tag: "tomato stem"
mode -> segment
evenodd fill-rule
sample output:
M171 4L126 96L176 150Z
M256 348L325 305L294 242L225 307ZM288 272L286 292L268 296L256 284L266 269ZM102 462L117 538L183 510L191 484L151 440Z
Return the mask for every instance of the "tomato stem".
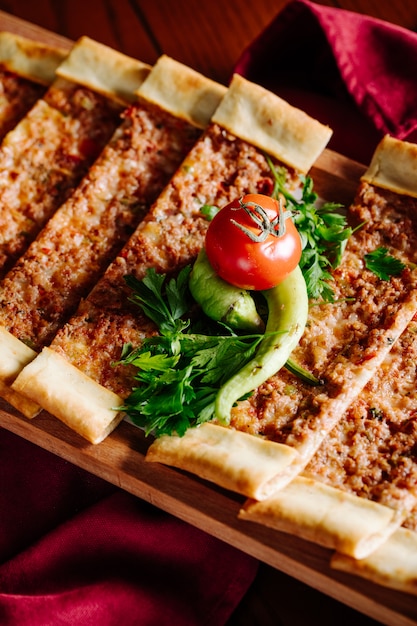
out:
M286 220L292 216L291 212L284 210L284 200L281 194L278 199L278 213L276 217L271 220L264 208L260 205L254 202L243 202L241 198L239 201L240 207L233 210L238 210L243 209L254 223L260 228L259 234L254 233L253 231L232 219L231 222L243 232L254 242L260 243L266 240L269 234L279 238L285 235L286 231Z

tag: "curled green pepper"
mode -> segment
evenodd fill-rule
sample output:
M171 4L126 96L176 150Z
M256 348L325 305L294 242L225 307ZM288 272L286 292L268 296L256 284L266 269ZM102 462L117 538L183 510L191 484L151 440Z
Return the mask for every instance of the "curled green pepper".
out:
M308 314L308 301L306 285L301 269L297 266L290 275L274 288L262 292L268 304L268 317L265 330L265 334L253 359L242 368L219 389L215 404L215 414L218 420L223 423L229 423L231 410L236 401L259 386L283 367L298 343L304 331Z
M207 316L216 321L222 321L234 329L252 333L264 331L264 323L258 313L253 299L248 291L234 286L222 279L215 271L209 262L204 247L200 252L193 266L189 279L189 286L192 296L200 305Z
M215 417L223 423L229 423L231 409L237 400L253 390L282 368L289 360L290 355L298 343L304 331L308 314L308 298L306 284L301 270L298 265L281 283L270 289L261 292L265 298L268 306L268 314L264 336L254 357L219 389L215 404ZM245 294L245 304L251 312L255 304L251 295L217 277L204 254L197 260L197 270L190 285L193 296L207 314L214 319L226 321L224 317L230 302L234 302ZM244 330L245 326L244 314L242 312L235 327ZM252 306L247 304L252 300Z

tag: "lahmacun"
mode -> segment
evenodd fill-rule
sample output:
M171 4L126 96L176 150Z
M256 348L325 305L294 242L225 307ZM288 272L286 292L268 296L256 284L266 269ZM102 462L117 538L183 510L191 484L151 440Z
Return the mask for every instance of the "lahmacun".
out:
M229 427L212 422L190 430L182 437L164 435L151 443L145 459L181 468L247 497L239 517L279 529L336 550L331 566L410 593L415 593L415 562L406 556L416 543L415 463L413 442L415 381L413 377L414 317L417 310L415 206L417 191L413 183L417 166L415 145L385 137L377 148L347 214L351 225L357 227L350 239L340 266L331 273L336 302L311 304L306 330L292 357L323 383L313 387L283 369L233 408ZM85 37L58 68L58 88L73 81L76 64L83 68L78 81L102 98L111 100L118 115L124 109L126 120L143 101L193 128L178 162L159 177L131 235L116 250L103 252L103 264L87 286L92 289L81 301L74 284L74 303L54 320L48 319L43 336L34 314L43 322L37 299L27 298L26 316L32 337L11 321L20 304L4 306L0 345L10 359L1 374L0 394L30 418L42 407L92 443L99 443L116 428L124 413L116 411L131 390L134 371L117 364L123 344L137 345L156 330L152 322L130 303L124 276L130 274L142 279L148 268L171 275L194 261L204 242L207 223L199 209L204 203L220 206L248 192L271 192L273 180L267 154L276 166L285 166L288 186L295 190L326 146L332 131L266 90L236 75L227 89L192 72L165 56L162 60L183 82L180 89L168 88L162 72L151 82L152 68L140 66L105 49L108 65L99 71L99 47ZM37 276L29 264L41 260L41 247L59 240L67 211L82 214L96 192L95 181L106 177L100 159L89 167L82 184L54 216L45 216L38 242L14 256L11 269L2 283L4 302L15 299L14 286L21 276ZM382 246L405 264L404 271L384 281L365 266L365 255ZM104 138L102 155L109 154L126 129L126 122ZM51 267L60 272L73 253L60 244L61 255L51 255ZM109 246L113 235L101 224L98 233ZM132 89L137 78L143 87ZM194 91L196 79L201 92Z
M209 119L199 105L172 114L165 102L175 83L177 96L180 90L179 72L184 83L183 98L188 103L188 96L200 103L202 92L211 98L212 106L220 100L225 90L222 86L202 79L197 82L194 72L166 57L162 57L137 90L137 99L122 114L123 120L76 190L48 221L39 235L4 278L0 287L0 353L2 357L0 377L4 385L0 394L28 417L33 417L41 408L9 388L23 367L35 357L42 347L49 344L60 327L76 309L81 298L86 295L127 240L171 176L202 132L201 126ZM91 55L91 41L88 48Z

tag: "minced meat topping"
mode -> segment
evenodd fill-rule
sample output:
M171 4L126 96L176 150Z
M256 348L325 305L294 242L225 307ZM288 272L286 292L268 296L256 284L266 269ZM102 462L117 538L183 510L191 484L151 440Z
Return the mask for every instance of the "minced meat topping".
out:
M417 492L417 433L416 392L417 322L413 320L398 340L391 326L407 300L414 302L416 286L415 272L409 270L417 260L417 200L376 189L364 183L350 212L353 224L364 224L351 239L342 264L334 274L336 303L311 306L308 326L300 344L293 354L293 358L324 381L322 386L310 388L284 369L256 391L253 397L234 411L233 426L303 449L310 437L322 443L306 470L309 475L340 488L398 509L410 510L416 502ZM382 246L408 265L402 275L383 281L364 267L364 254ZM385 350L387 343L391 343L390 351L383 362L376 370L364 390L352 398L349 393L362 369L368 367L379 350ZM332 413L334 421L330 434L325 438ZM347 394L350 402L344 402Z
M30 109L41 96L45 95L46 87L7 70L0 63L0 140L2 140L8 131L14 127Z
M48 222L37 238L6 276L0 287L0 323L22 341L37 350L51 341L58 328L75 309L81 297L88 292L128 238L200 134L200 130L152 105L135 105L125 112L123 122L77 189Z
M43 99L38 100L31 110L5 138L0 148L0 277L7 271L28 246L54 212L67 198L86 172L120 122L121 106L85 88L69 84L64 88L50 87Z
M203 204L222 206L231 200L249 192L272 193L273 181L268 163L261 151L229 134L216 125L211 125L200 140L196 144L135 233L73 317L57 334L51 347L64 354L74 364L94 379L122 396L127 396L131 389L132 379L125 366L114 367L114 363L120 356L121 348L126 341L137 346L144 335L156 331L149 321L140 315L139 309L128 303L128 291L124 284L123 276L131 273L142 279L147 268L154 267L157 272L176 272L185 265L193 262L203 244L208 223L199 210ZM292 171L287 179L294 185L297 178Z
M413 320L394 346L382 365L357 399L323 443L306 469L309 475L339 488L398 509L411 510L417 503L417 320Z

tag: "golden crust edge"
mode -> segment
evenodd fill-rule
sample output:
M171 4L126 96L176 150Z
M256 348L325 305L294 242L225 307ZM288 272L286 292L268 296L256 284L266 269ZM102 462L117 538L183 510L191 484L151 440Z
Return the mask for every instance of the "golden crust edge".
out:
M382 545L366 558L359 560L336 552L331 556L330 564L333 569L364 578L379 585L410 594L417 595L417 533L402 527L395 531Z
M68 50L55 47L6 31L0 31L0 63L10 71L32 81L48 86L55 79L57 67L62 63L68 54Z
M204 129L208 124L213 114L227 91L225 86L210 79L189 67L173 59L167 55L161 55L156 62L148 76L137 91L137 96L155 104L177 117L181 118L198 127Z
M329 141L333 131L329 126L324 125L300 109L293 106L275 94L259 85L248 80L236 73L232 78L228 91L213 116L212 121L218 124L233 134L270 154L301 173L307 173L323 151Z
M25 417L32 418L36 416L41 410L38 404L33 402L25 396L11 389L11 385L23 368L35 358L37 353L13 335L5 328L0 326L0 396L4 399L12 406L21 412Z
M412 197L417 197L417 145L413 143L397 139L389 135L385 135L377 146L374 152L369 166L361 178L361 180L373 185L389 190L402 195L408 195Z
M258 499L262 499L268 496L274 488L274 476L284 471L293 461L298 454L293 448L242 432L208 422L194 428L189 428L182 437L175 435L164 435L156 439L147 450L146 460L176 467L189 472L229 490Z
M386 506L357 496L305 476L297 476L292 482L266 500L260 501L248 500L239 512L239 519L258 523L279 531L288 533L358 559L364 558L373 552L389 538L401 525L407 515L407 511L397 511Z
M26 366L22 370L11 386L13 390L29 398L91 443L95 444L99 443L109 435L123 418L123 414L117 409L122 405L122 399L116 394L102 386L84 373L51 348L46 347Z
M70 52L56 70L57 76L69 81L76 82L114 99L123 104L128 104L136 100L135 93L150 72L151 66L96 41L84 35L75 43Z

